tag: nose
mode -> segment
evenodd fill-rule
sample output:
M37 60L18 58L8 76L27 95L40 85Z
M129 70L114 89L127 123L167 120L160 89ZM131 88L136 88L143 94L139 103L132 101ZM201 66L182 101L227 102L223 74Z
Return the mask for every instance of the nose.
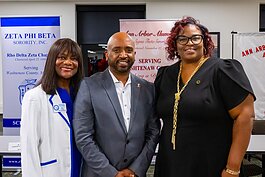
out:
M186 45L194 45L191 38L189 39L188 40L188 41Z
M72 59L71 61L70 57L66 57L68 58L62 63L69 65L73 64L72 63Z
M119 55L119 57L123 58L127 57L127 52L124 50L122 50Z

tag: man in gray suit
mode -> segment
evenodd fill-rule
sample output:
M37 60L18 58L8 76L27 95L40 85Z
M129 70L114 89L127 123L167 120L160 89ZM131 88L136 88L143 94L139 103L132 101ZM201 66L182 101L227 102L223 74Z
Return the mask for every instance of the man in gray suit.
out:
M90 77L83 80L76 98L74 109L74 115L73 126L77 146L83 156L84 160L82 168L82 177L144 177L154 154L158 139L160 127L160 123L155 111L154 102L154 85L130 73L130 70L135 60L135 44L130 36L123 32L118 32L111 36L108 42L106 57L108 61L109 68L102 72L94 74Z

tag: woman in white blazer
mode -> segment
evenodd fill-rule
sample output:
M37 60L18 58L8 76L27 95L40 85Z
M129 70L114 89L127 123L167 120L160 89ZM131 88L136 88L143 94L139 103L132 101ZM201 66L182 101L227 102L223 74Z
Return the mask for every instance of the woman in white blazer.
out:
M73 135L72 123L73 113L73 102L83 76L83 62L81 50L77 43L72 40L67 38L63 38L56 41L50 48L42 77L36 87L25 93L22 104L21 127L20 131L21 141L21 153L22 175L24 177L79 177L79 173L81 162L81 156L76 147Z

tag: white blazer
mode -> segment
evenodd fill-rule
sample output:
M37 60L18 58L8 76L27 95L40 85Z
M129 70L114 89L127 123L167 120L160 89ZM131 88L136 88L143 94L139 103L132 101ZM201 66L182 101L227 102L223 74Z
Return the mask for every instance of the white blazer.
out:
M71 143L73 140L70 123L66 111L66 105L63 104L58 94L52 95L48 95L42 90L41 86L37 86L37 87L27 91L23 99L22 105L21 126L20 132L21 140L21 153L22 175L24 177L71 177L71 158L72 148Z

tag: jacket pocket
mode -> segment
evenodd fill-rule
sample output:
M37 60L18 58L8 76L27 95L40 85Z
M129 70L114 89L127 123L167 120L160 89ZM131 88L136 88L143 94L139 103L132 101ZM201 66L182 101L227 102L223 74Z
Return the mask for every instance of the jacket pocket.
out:
M42 167L50 165L57 163L57 159L54 159L49 161L43 162L40 163L40 164Z
M42 171L43 177L56 177L65 176L59 173L62 171L60 169L59 163L57 159L50 159L52 160L44 161L43 161L40 163Z

